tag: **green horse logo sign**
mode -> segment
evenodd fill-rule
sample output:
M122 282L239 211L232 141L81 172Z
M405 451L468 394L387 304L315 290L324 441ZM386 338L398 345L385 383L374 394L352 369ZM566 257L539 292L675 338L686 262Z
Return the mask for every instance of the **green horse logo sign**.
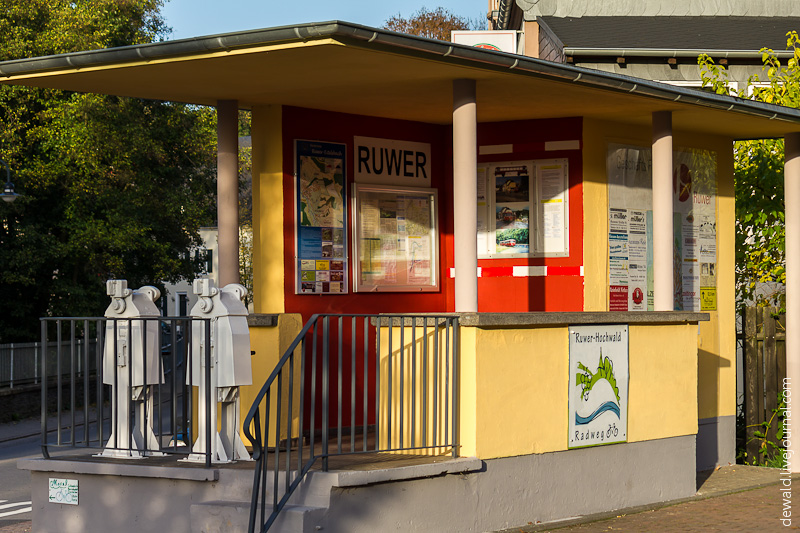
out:
M628 361L628 325L593 325L588 326L573 326L569 328L569 448L576 448L627 441Z

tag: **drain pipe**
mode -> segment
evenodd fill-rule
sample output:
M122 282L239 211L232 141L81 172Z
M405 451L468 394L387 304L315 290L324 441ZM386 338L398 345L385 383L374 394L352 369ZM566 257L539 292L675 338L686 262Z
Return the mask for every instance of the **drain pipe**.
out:
M711 50L689 49L667 49L645 48L591 48L564 47L565 56L598 57L656 57L679 58L696 58L703 54L722 59L760 59L763 53L759 50ZM773 51L777 58L786 59L793 57L794 52L787 50Z
M514 0L500 0L499 9L499 13L497 25L497 30L507 30L513 5Z

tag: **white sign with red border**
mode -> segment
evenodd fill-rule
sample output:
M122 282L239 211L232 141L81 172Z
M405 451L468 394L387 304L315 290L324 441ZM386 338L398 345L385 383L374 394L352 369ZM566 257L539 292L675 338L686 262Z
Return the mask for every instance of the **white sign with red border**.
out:
M486 31L460 31L451 31L451 41L455 43L479 48L510 53L517 53L517 32L512 30Z

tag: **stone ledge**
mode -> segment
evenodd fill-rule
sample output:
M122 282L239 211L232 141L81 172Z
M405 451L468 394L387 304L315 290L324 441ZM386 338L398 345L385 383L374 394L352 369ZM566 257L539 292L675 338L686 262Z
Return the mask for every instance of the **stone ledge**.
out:
M377 327L379 318L382 327L386 327L390 324L394 327L404 326L409 327L413 326L422 327L444 326L447 319L458 317L460 326L475 327L555 326L562 326L588 324L671 324L694 323L711 320L708 312L663 311L655 312L540 312L518 313L433 313L389 314L369 317L371 324Z
M655 312L545 312L523 313L463 313L458 321L461 326L476 327L544 326L561 326L591 324L670 324L693 323L710 320L710 313L674 311L659 311Z
M157 478L196 481L219 481L219 470L197 467L175 468L141 464L141 460L131 460L132 464L123 464L107 462L80 461L36 458L38 459L20 459L17 463L17 468L34 472L49 472L70 474L103 475L146 478Z

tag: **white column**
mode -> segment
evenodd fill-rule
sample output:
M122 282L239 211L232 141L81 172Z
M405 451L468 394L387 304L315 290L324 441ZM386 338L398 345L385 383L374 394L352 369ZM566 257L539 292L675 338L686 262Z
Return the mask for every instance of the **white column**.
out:
M800 132L787 135L785 139L785 167L784 171L785 205L786 317L786 368L788 389L787 394L787 412L788 430L785 437L790 451L790 471L800 473Z
M460 79L453 82L453 153L454 189L455 312L477 312L478 307L477 288L477 126L476 85L475 80Z
M654 292L654 311L670 311L674 309L673 236L673 158L672 117L670 112L654 112L652 119L653 139L652 158L653 230Z
M238 175L238 102L234 100L222 100L217 103L218 163L217 181L218 187L217 191L218 199L217 207L218 213L218 254L219 262L218 285L223 287L230 283L239 283L239 266Z

